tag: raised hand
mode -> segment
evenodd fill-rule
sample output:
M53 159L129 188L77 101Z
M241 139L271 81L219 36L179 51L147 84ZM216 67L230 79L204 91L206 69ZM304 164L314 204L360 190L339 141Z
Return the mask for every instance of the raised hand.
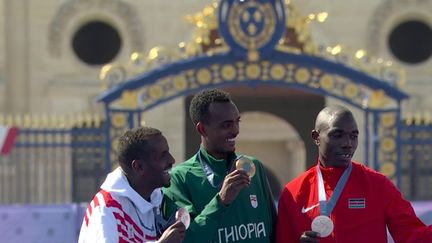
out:
M226 205L226 206L231 204L236 198L241 190L245 187L249 186L250 182L250 179L246 172L242 170L234 170L234 171L230 173L225 177L221 188L219 192L219 196L222 204Z

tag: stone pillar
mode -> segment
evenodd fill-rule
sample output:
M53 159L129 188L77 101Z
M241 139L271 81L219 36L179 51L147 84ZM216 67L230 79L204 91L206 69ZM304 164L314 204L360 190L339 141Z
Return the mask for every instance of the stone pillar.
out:
M12 0L14 1L4 0L5 35L5 94L4 111L11 113L20 113L29 112L29 89L30 84L29 63L30 59L29 54L30 46L31 42L29 40L29 1L27 0Z

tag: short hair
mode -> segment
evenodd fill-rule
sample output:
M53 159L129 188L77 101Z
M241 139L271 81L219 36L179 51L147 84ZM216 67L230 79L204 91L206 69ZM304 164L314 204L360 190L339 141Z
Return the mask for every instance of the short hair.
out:
M153 136L162 135L161 131L155 128L147 127L139 127L127 131L119 138L118 149L118 161L121 168L127 172L131 168L131 164L133 160L146 158L152 149L152 145L149 141Z
M347 108L343 106L339 105L331 105L323 108L319 113L316 118L315 125L315 130L319 131L323 129L328 126L330 121L337 115L339 116L343 116L348 115L354 118L354 117L351 111Z
M189 109L189 114L192 121L195 125L199 122L205 122L208 117L209 109L210 104L214 102L232 102L230 95L226 92L222 90L218 89L207 89L209 90L204 90L196 94L191 101Z

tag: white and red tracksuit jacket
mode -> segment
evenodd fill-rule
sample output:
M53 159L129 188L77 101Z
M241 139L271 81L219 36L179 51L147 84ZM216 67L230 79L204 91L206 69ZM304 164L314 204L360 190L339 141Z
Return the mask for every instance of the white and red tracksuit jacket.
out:
M80 233L78 243L84 243L111 242L113 243L134 242L155 242L157 239L153 208L159 208L162 201L162 193L160 189L156 189L151 195L151 202L144 200L129 184L121 169L117 168L114 172L109 173L100 190L89 204L85 213Z

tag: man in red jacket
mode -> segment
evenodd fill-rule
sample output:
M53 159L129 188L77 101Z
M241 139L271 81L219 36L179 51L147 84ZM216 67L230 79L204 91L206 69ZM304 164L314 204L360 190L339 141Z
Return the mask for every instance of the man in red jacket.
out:
M280 197L278 207L278 219L276 233L276 243L307 242L315 242L328 243L332 242L351 243L387 243L386 225L396 243L423 242L432 242L432 226L427 227L417 218L410 203L403 198L398 190L391 181L381 174L351 160L358 144L358 130L356 122L351 112L346 108L339 106L325 107L318 115L314 129L311 134L314 142L318 147L319 153L317 165L311 168L287 184Z

